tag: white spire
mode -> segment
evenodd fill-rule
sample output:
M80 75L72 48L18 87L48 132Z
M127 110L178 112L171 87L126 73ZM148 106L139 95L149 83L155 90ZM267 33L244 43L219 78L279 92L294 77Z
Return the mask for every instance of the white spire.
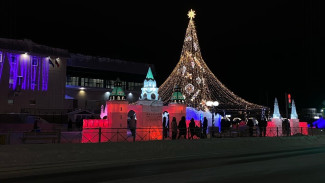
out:
M294 100L292 100L291 116L291 119L298 119L298 117L295 104Z
M273 119L274 118L280 118L281 116L279 111L279 107L278 103L277 98L275 98L274 107Z
M156 81L154 80L152 72L150 67L149 67L147 75L145 80L144 81L144 85L142 89L141 87L142 92L141 95L141 99L144 100L158 100L158 95L159 97L158 90L158 89L156 85Z

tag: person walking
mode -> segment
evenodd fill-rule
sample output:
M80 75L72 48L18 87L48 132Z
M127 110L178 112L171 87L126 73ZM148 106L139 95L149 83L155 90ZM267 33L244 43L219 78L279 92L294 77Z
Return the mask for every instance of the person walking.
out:
M253 127L254 129L254 123L252 118L249 118L247 124L247 125L249 128L249 136L252 137L253 135L253 129L254 131Z
M176 119L177 118L173 117L171 125L172 129L172 140L175 140L177 135L177 124Z
M191 118L189 125L190 135L191 135L189 139L193 139L193 137L195 133L195 122L193 118Z
M285 136L283 135L290 136L290 123L288 119L286 118L284 118L282 122L282 135Z
M186 130L186 121L185 116L182 116L181 120L180 120L178 125L179 133L178 139L183 135L186 140L186 133L187 135Z
M164 139L167 138L167 118L165 117L163 117L163 135Z
M208 121L206 117L204 117L203 124L203 138L207 138L207 132L206 134L207 131Z
M262 116L260 122L259 121L258 125L260 129L260 135L258 136L262 137L265 137L266 135L267 120L268 119L264 116Z
M130 122L129 125L130 130L133 137L133 141L135 141L136 129L136 121L134 117L135 116L131 116Z

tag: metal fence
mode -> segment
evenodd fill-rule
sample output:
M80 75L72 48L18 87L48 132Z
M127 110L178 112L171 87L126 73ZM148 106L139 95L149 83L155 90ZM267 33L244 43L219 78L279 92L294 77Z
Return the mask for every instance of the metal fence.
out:
M138 128L133 131L127 128L84 128L83 131L44 131L40 132L34 131L35 132L20 131L0 132L0 144L12 144L35 143L99 143L122 142L148 141L163 140L173 140L173 133L171 129L157 128ZM224 138L256 137L272 137L295 136L306 136L325 135L325 130L321 129L301 127L285 129L278 127L272 127L264 129L244 127L246 128L239 128L235 129L231 128L220 130L217 128L208 128L205 134L201 128L190 129L188 128L178 130L176 136L174 133L175 140L182 139L201 139Z

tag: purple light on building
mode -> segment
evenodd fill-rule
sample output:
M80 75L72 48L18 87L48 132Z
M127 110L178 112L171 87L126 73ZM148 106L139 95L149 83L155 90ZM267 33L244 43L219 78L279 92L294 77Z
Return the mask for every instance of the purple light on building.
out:
M41 63L42 59L40 58L38 62L38 74L37 87L39 92L40 88L40 86L41 82L40 84L41 78L41 69L42 61Z
M7 57L9 62L10 67L9 88L15 90L19 85L22 90L38 90L47 91L48 87L49 67L49 62L48 58L42 58L34 56L30 56L26 54L21 54L7 53ZM2 68L4 64L4 59L0 64L0 70L2 73ZM0 80L1 78L1 72L0 74Z
M10 68L9 84L9 88L13 89L14 90L15 90L17 85L15 84L17 84L18 68L19 63L18 60L18 56L16 54L12 54L10 53L9 52L8 57Z
M48 81L49 65L49 60L48 58L44 58L42 64L42 91L47 91L48 85Z
M18 78L18 83L16 84L20 85L22 90L24 90L28 89L28 79L29 81L28 74L28 56L24 54L20 56L20 72Z
M5 59L3 54L4 53L0 52L0 83L1 81L2 71Z
M31 66L32 67L31 70L32 74L31 72L31 82L30 89L34 91L35 90L35 86L37 82L36 81L37 77L36 79L38 66L39 65L38 63L38 59L37 57L33 57L32 59Z

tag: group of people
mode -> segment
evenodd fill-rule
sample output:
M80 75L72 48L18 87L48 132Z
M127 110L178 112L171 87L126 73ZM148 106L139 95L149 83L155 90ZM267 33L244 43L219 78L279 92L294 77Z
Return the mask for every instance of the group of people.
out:
M208 118L204 117L203 124L200 122L199 126L196 125L194 120L193 117L190 121L189 126L189 139L193 139L194 136L196 136L200 138L206 138L206 134L208 123L207 119ZM184 139L186 139L187 133L187 129L185 116L183 116L179 122L178 125L175 117L173 117L171 125L172 133L172 140L178 139L180 139L183 135ZM177 136L178 133L178 138Z
M257 135L261 137L264 136L265 138L266 134L266 130L267 124L268 119L264 116L258 116L256 117L244 118L246 119L242 120L239 118L234 118L233 122L232 120L231 122L230 119L225 117L221 119L220 126L221 130L219 131L224 132L228 132L229 130L233 131L237 131L241 133L242 134L246 133L247 128L249 136L254 136L254 132L256 132L256 136ZM259 119L259 121L256 120Z
M261 137L263 136L264 137L266 136L266 132L267 122L268 121L266 117L261 117L260 121L256 123L256 122L253 121L253 118L249 118L247 121L247 125L249 128L249 135L251 138L254 134L254 127L256 131L256 134L260 136Z
M186 120L185 116L182 116L180 121L177 123L176 117L173 117L170 127L169 123L166 117L163 118L163 138L167 138L169 135L169 128L171 128L171 134L172 140L179 139L182 137L185 139L193 139L193 137L203 138L207 138L208 121L206 117L203 118L203 122L199 121L198 125L196 124L194 119L192 118L189 123L187 128ZM256 135L262 137L266 137L266 131L267 123L268 119L264 116L259 116L255 118L252 117L241 120L240 118L236 118L232 121L228 118L225 117L221 119L221 123L219 127L221 132L225 132L226 134L229 130L236 131L247 133L248 131L249 136L254 136L254 132L256 132ZM128 121L128 127L130 130L133 137L135 137L136 125L136 119L132 115ZM283 125L283 130L285 134L289 134L290 124L289 122L284 121L282 127ZM212 126L210 130L212 137L215 129ZM255 120L259 118L259 121Z

